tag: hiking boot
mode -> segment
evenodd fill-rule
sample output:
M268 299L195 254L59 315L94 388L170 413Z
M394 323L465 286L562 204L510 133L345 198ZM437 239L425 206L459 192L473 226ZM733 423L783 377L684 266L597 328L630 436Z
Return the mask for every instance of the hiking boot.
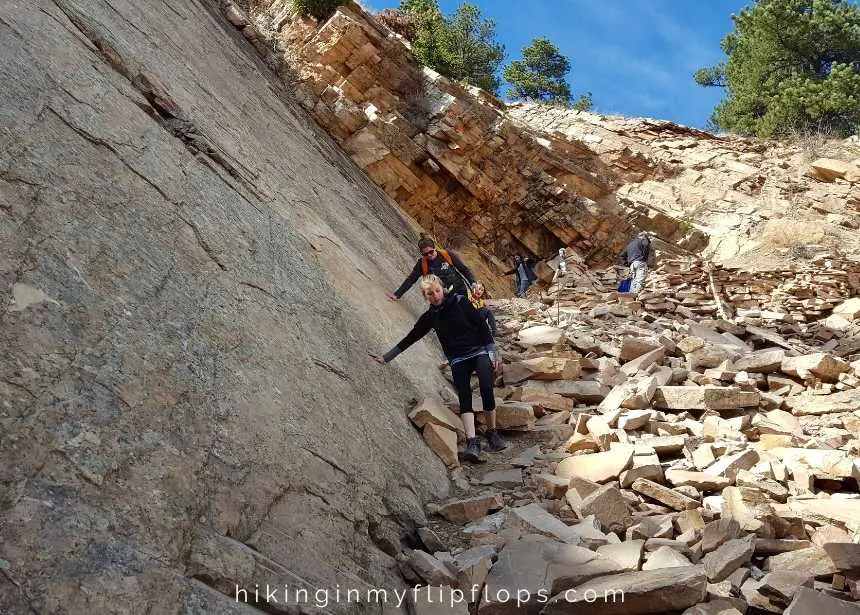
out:
M463 456L463 460L473 463L477 463L482 461L480 447L477 437L466 442L466 447Z
M501 435L498 431L491 431L486 434L487 441L488 443L487 450L493 452L497 452L505 449L507 445Z

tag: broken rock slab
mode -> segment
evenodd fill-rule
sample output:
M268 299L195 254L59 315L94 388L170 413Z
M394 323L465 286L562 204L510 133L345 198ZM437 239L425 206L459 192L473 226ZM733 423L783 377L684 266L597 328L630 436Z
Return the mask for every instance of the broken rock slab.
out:
M632 466L635 447L631 445L622 445L605 452L572 456L565 459L559 463L556 469L556 475L566 478L576 476L599 483L603 483L612 480L617 479L621 472Z
M539 326L528 327L520 330L517 339L519 343L528 346L554 346L562 342L565 338L566 334L565 330L546 325L537 325Z
M470 498L451 501L441 506L438 510L438 514L453 523L462 525L486 516L489 512L501 509L504 505L504 500L502 494L494 493L493 494L481 495Z
M801 395L786 397L785 406L796 416L822 415L836 413L850 413L860 408L860 389L852 389L828 395Z
M844 361L827 353L815 353L815 354L792 357L786 357L783 361L780 369L783 373L801 378L806 378L811 374L826 382L837 383L839 374L851 371L850 365Z
M529 379L536 380L574 380L579 377L581 370L579 359L544 357L537 357L505 365L503 372L504 381L506 385L519 383Z
M464 434L464 430L462 422L457 415L435 398L431 397L424 397L416 406L409 415L410 420L420 429L424 428L426 424L431 423L459 433Z
M438 456L449 469L459 467L457 441L457 433L452 430L434 423L429 422L424 425L423 436L430 449Z
M505 523L505 528L516 528L521 529L523 533L538 534L572 545L581 545L583 541L579 533L556 517L548 512L536 502L522 507L512 508Z
M682 410L716 410L735 409L749 407L757 407L761 396L757 391L746 391L738 389L723 387L674 386L658 387L654 396L654 406L661 409Z
M637 479L632 485L633 490L657 501L675 510L680 511L698 508L700 504L698 501L688 497L672 489L646 479Z
M410 615L469 615L467 600L470 592L465 591L463 597L451 587L441 586L425 586L408 592L407 591Z
M839 571L825 549L817 546L791 551L770 556L766 559L764 569L769 572L795 572L808 574L814 577L825 577Z
M645 615L678 611L702 602L707 594L707 579L702 566L689 566L681 568L673 568L625 573L603 577L576 587L574 592L563 593L555 596L548 602L540 615L565 615L573 612L579 615Z
M751 534L743 538L728 540L716 549L705 556L702 563L708 576L709 583L718 583L726 579L739 568L749 562L755 552L756 539L755 535Z
M586 581L592 578L617 571L619 567L615 561L584 548L555 541L542 536L527 536L522 539L508 544L502 549L486 580L486 584L482 593L486 598L482 599L477 612L481 615L517 615L521 613L537 615L546 604L546 599L541 600L541 594L550 595ZM518 605L517 596L522 597Z
M669 546L662 546L650 554L647 560L642 566L642 570L654 570L666 568L671 568L691 566L690 560L677 550Z
M795 595L794 599L787 609L783 612L783 615L860 615L860 605L837 599L820 592L801 587Z

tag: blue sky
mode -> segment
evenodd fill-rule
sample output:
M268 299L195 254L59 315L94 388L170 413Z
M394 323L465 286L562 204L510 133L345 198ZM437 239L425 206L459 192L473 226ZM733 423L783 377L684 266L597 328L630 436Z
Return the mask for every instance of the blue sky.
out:
M484 15L497 21L497 39L506 47L506 63L519 58L521 49L537 36L545 36L554 42L573 64L568 79L575 97L586 91L593 93L594 111L666 119L690 126L704 127L714 106L722 98L722 89L702 88L693 83L692 74L697 68L720 62L723 58L720 41L732 28L731 16L750 4L750 0L471 0L480 6ZM369 0L370 6L376 10L399 6L399 0ZM461 0L440 0L439 4L446 14L453 13Z

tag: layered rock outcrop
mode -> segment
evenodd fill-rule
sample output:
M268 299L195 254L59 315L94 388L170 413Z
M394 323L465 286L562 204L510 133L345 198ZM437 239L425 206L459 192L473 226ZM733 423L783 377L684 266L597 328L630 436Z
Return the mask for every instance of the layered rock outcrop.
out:
M605 263L614 259L636 227L659 230L663 239L695 250L706 244L704 234L652 208L626 208L615 203L614 192L626 177L604 162L584 141L540 133L510 118L502 102L479 89L455 83L415 63L404 40L355 4L341 7L324 24L290 15L288 0L266 3L258 21L273 37L297 83L297 99L386 193L425 228L443 237L459 235L504 260L519 251L539 257L551 256L561 246L572 246L591 263ZM645 163L642 170L649 178L663 176L662 166Z

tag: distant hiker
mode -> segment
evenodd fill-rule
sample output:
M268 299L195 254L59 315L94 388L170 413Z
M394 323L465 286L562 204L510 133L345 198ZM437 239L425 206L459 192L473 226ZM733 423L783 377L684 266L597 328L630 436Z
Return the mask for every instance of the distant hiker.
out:
M557 279L565 276L567 272L566 267L566 248L560 248L558 252L556 270L553 277L552 282L555 283Z
M516 293L517 297L525 297L528 288L533 284L537 277L531 265L530 259L524 259L518 253L515 257L514 268L504 274L506 275L515 274L516 284L517 289Z
M640 291L644 285L648 270L648 261L650 256L651 244L651 235L647 232L641 232L632 240L631 240L619 257L621 263L629 267L631 282L629 292L636 293Z
M496 336L497 330L494 315L484 300L485 288L483 282L476 280L472 286L472 291L470 300L473 305L487 322L493 335Z
M466 297L469 293L467 284L471 285L475 280L474 276L470 270L462 261L456 253L438 248L434 239L424 232L419 242L418 246L422 256L416 263L412 271L397 290L392 293L388 293L388 298L393 301L397 300L410 289L421 276L433 274L439 277L445 289L449 291Z
M503 437L496 430L495 400L493 391L494 371L499 365L494 341L487 323L469 301L459 294L453 293L446 296L440 279L433 274L421 278L420 286L423 295L430 305L428 309L418 320L410 332L393 348L383 355L368 354L380 364L387 364L433 329L451 366L454 384L457 392L462 421L466 435L466 448L463 459L472 462L480 461L480 445L476 435L471 386L471 375L476 372L478 376L482 407L486 414L488 450L495 452L502 450L506 447Z

